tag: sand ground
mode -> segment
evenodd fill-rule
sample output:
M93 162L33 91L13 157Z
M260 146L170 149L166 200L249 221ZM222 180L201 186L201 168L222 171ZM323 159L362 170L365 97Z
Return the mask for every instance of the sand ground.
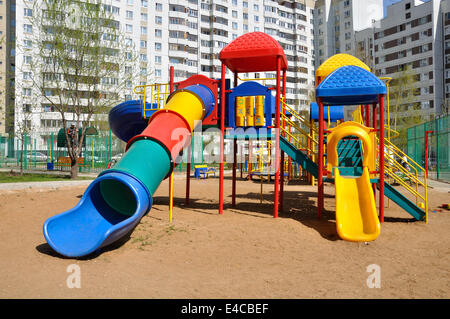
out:
M316 187L297 183L285 186L285 209L278 219L273 219L273 184L264 184L261 205L260 182L237 181L237 207L231 208L231 179L225 179L225 213L218 216L218 179L198 180L192 179L190 206L185 205L185 181L180 177L175 179L174 199L175 203L173 223L168 222L168 182L164 181L155 195L154 206L128 238L94 255L81 259L68 259L55 254L46 242L42 233L42 225L47 218L73 207L79 200L87 186L67 186L52 188L35 187L22 190L0 190L0 298L450 298L450 211L438 210L437 206L450 201L450 186L444 184L429 190L430 205L429 224L412 220L409 215L394 204L385 213L386 219L378 239L367 244L343 241L336 235L334 185L326 184L325 212L321 221L316 219ZM381 270L381 288L368 288L366 282L369 275L366 268L372 264L379 265ZM68 288L67 281L71 274L67 268L73 264L79 265L81 288Z

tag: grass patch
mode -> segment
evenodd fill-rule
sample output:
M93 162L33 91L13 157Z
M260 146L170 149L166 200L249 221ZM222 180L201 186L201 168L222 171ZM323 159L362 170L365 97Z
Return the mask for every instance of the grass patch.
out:
M69 175L50 174L40 173L24 173L21 176L19 172L15 172L9 171L11 172L0 172L0 183L6 183L27 182L50 181L66 181L71 180ZM79 177L75 180L92 180L92 177Z

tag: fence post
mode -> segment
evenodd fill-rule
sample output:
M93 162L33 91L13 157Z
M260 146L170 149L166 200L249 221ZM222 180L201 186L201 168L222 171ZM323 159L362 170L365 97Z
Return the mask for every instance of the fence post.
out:
M436 117L435 119L435 123L436 141L436 150L435 154L436 168L436 178L438 181L440 176L439 171L439 121L439 117Z

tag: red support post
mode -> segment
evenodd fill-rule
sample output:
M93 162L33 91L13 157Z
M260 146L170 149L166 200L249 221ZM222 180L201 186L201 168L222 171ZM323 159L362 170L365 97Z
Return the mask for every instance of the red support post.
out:
M323 174L324 162L323 158L324 154L324 142L323 144L324 134L323 104L321 97L318 100L318 105L319 117L318 121L319 127L318 126L319 133L318 140L318 176L317 180L318 188L318 206L317 217L320 219L322 215L322 211L324 207L324 195Z
M221 106L220 113L220 126L221 130L220 143L220 163L219 168L220 172L219 179L219 214L223 214L224 187L224 146L225 124L225 76L226 66L222 62L221 71L221 91L220 108Z
M379 218L381 223L384 222L384 173L385 169L384 148L385 141L384 138L385 134L384 111L384 95L379 95L379 111L380 121L379 125L380 129L379 134L379 143L380 147L379 152L379 164L380 162L379 169L380 170L379 179L380 186L379 193L379 210L380 208Z
M365 126L370 127L370 105L365 105Z
M281 87L280 89L281 57L277 55L276 85L275 110L275 140L276 138L275 145L275 169L274 192L274 218L278 218L279 202L279 195L280 163L280 103Z
M232 207L236 207L236 179L237 159L237 139L233 139L233 159L232 178ZM237 87L238 83L238 74L234 72L234 87Z
M373 129L377 130L377 116L376 111L377 107L377 103L373 103L372 108L372 121L373 121L372 125ZM376 185L374 182L373 186L374 196L376 192Z
M232 180L232 207L235 207L236 205L236 175L237 155L237 141L235 138L233 141L233 161Z

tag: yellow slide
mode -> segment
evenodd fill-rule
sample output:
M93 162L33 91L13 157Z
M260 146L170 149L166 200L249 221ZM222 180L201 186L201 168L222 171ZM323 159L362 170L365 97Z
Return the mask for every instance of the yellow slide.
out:
M373 190L370 181L369 171L367 167L363 167L363 174L359 177L344 177L340 176L338 168L334 166L336 206L336 221L337 231L340 237L345 240L357 242L364 242L376 240L380 233L380 223L378 218Z

